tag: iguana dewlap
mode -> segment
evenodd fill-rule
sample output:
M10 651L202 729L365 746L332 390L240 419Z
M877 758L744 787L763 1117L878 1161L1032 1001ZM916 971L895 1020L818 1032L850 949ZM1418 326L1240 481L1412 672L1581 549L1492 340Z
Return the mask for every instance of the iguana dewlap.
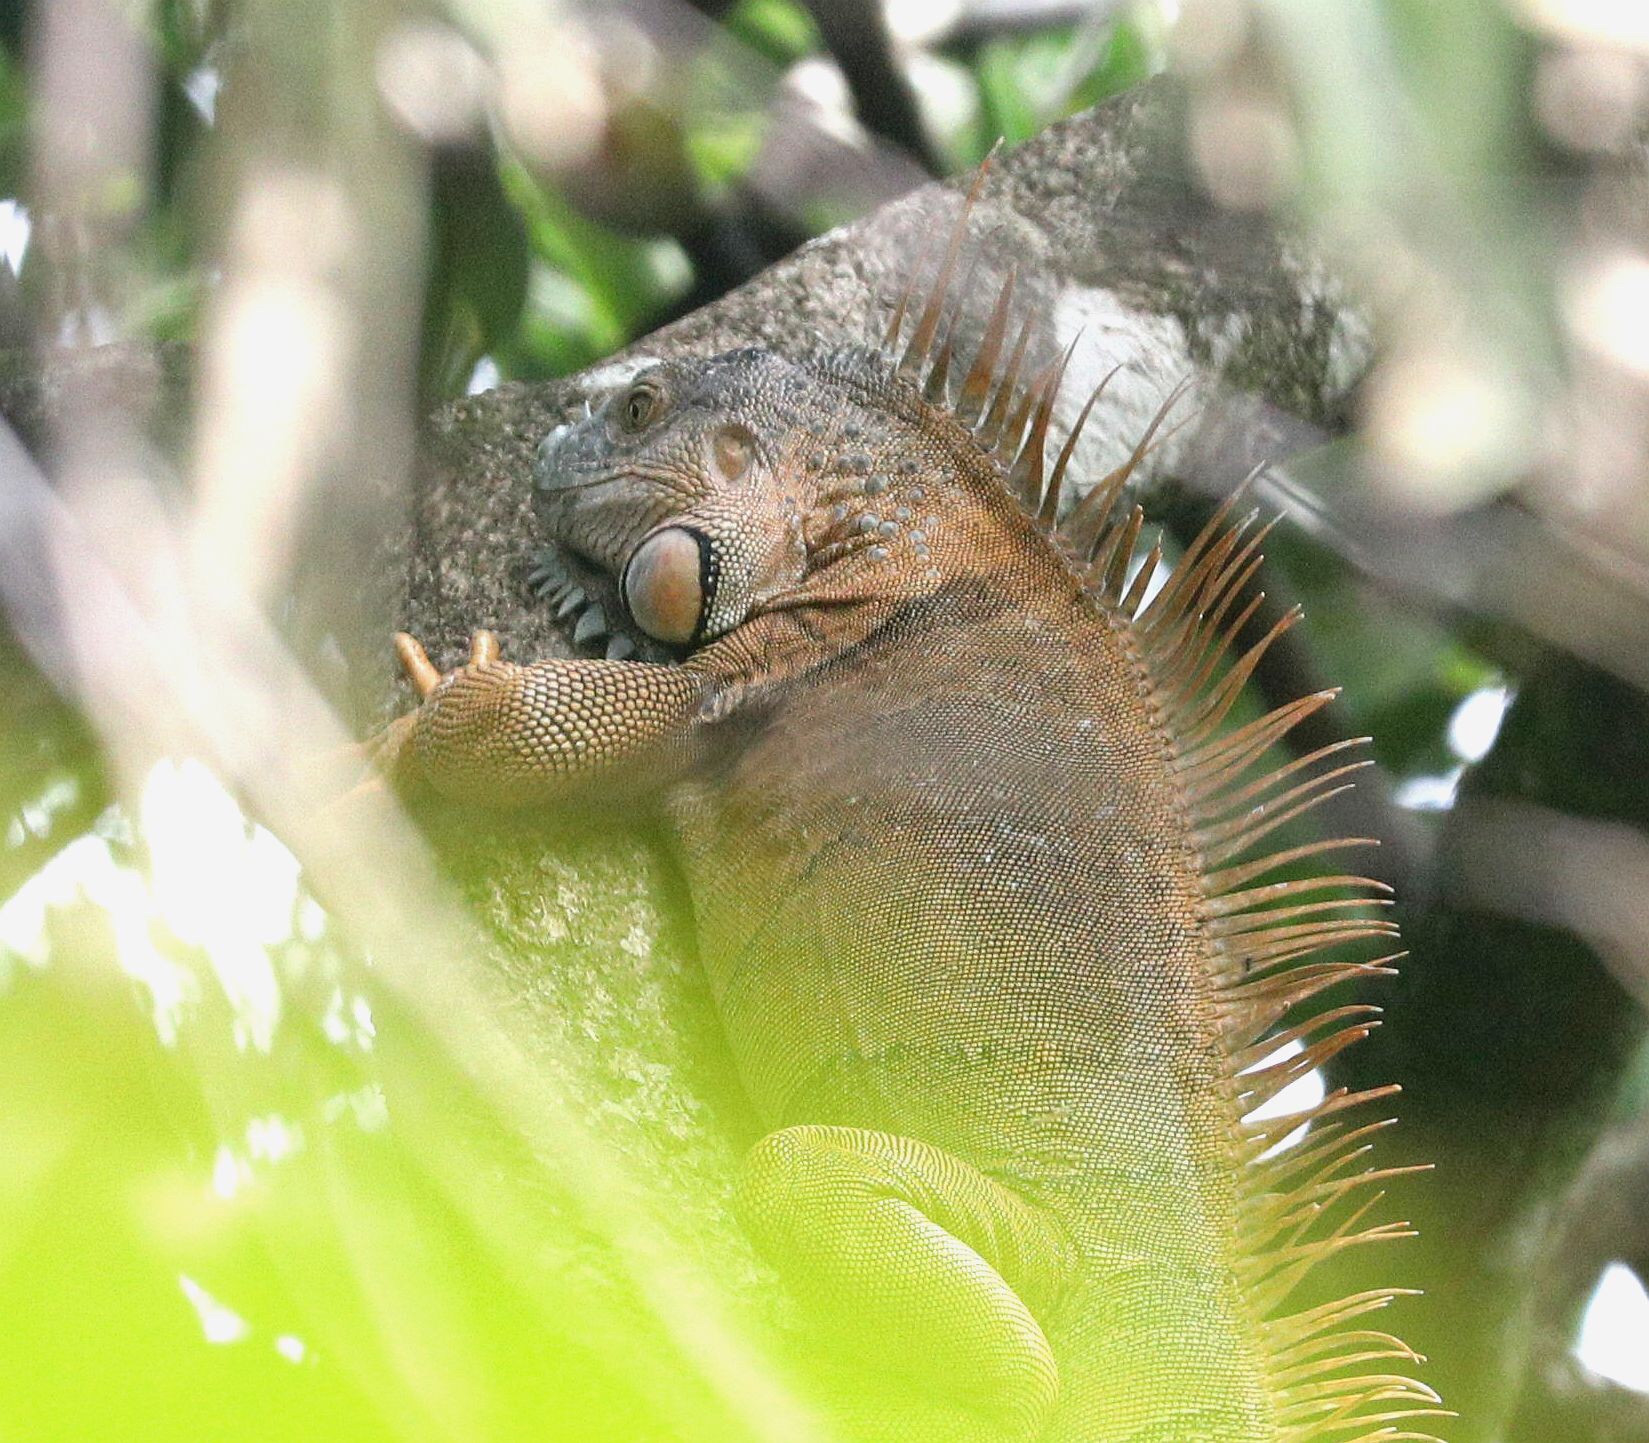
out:
M959 223L920 315L902 301L884 350L787 357L756 349L656 366L543 447L536 485L553 538L613 572L641 629L687 650L679 666L610 659L507 664L482 632L469 664L442 678L407 637L401 649L426 700L379 743L384 766L462 800L527 806L623 793L657 800L680 847L708 976L742 1077L768 1128L745 1163L740 1207L758 1242L790 1276L855 1381L835 1403L854 1438L1163 1442L1405 1438L1436 1397L1390 1367L1414 1360L1402 1343L1352 1322L1397 1296L1385 1288L1291 1315L1286 1297L1314 1262L1345 1245L1404 1231L1364 1222L1367 1133L1335 1116L1370 1095L1333 1094L1307 1114L1245 1122L1262 1101L1369 1030L1369 1007L1339 1007L1291 1025L1289 1011L1338 981L1384 968L1318 954L1392 929L1367 912L1376 884L1342 876L1268 882L1276 867L1343 842L1255 856L1261 837L1342 785L1336 747L1263 771L1272 744L1329 697L1315 694L1235 729L1222 723L1265 641L1228 666L1222 654L1246 618L1259 537L1218 517L1143 607L1157 553L1133 565L1140 513L1113 515L1128 467L1104 481L1055 524L1074 435L1056 458L1044 449L1060 368L1023 378L1028 323L1010 346L1011 278L968 360L952 354ZM1272 1154L1273 1144L1309 1120L1305 1142ZM1255 1067L1293 1040L1293 1057Z

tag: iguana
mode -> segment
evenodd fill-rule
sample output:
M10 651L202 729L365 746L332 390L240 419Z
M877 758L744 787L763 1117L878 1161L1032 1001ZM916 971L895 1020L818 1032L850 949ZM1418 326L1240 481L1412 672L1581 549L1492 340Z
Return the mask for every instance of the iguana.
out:
M381 772L473 804L653 806L666 821L688 880L700 952L740 1075L768 1128L744 1160L738 1206L757 1243L795 1283L828 1351L855 1362L835 1406L852 1438L1170 1443L1423 1438L1415 1422L1441 1410L1431 1389L1387 1367L1417 1360L1397 1338L1356 1325L1400 1294L1386 1287L1290 1312L1286 1299L1316 1262L1350 1245L1405 1234L1406 1224L1365 1222L1384 1171L1363 1162L1377 1122L1350 1125L1341 1114L1396 1089L1332 1093L1302 1114L1256 1120L1260 1104L1370 1031L1376 1009L1356 1004L1290 1015L1335 983L1389 972L1391 959L1347 961L1332 949L1394 931L1368 911L1387 889L1351 875L1266 878L1348 842L1324 840L1252 857L1260 839L1347 785L1342 742L1265 770L1274 743L1333 696L1314 693L1236 727L1224 719L1291 612L1229 665L1224 660L1260 600L1246 595L1264 533L1224 505L1153 594L1161 547L1136 557L1143 516L1120 499L1151 433L1110 477L1062 508L1072 456L1097 390L1054 455L1049 422L1070 353L1033 377L1023 374L1036 317L1016 320L1011 270L966 361L957 352L970 285L956 279L976 182L923 290L913 273L879 346L791 356L757 348L654 365L540 447L535 496L552 540L619 577L624 604L642 632L681 651L674 664L615 658L506 663L491 633L476 633L468 662L443 677L408 635L396 643L423 703L370 744Z

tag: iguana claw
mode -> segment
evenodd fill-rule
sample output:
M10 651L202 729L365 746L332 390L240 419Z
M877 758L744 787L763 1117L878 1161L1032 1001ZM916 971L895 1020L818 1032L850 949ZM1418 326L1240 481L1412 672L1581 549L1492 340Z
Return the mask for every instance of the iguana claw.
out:
M365 739L332 750L321 761L340 777L366 769L369 774L342 792L328 809L341 808L368 795L382 794L406 777L411 747L421 709L416 709L391 721ZM423 703L458 670L489 665L500 660L500 645L494 632L482 630L473 633L466 666L444 674L434 665L421 643L409 633L397 632L394 638L394 648L403 670Z
M422 700L427 700L446 678L430 660L421 643L408 633L396 632L394 639L395 649L404 671ZM500 660L500 647L496 634L488 630L479 630L472 634L470 653L465 666L477 668Z
M394 647L403 670L422 699L427 699L440 684L441 674L428 657L421 643L408 633L398 631L394 637Z

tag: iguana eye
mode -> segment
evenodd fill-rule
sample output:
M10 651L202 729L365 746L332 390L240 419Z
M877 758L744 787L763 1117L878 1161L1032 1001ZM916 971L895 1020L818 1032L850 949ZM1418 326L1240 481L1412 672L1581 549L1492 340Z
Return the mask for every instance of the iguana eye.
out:
M662 409L664 399L662 393L654 383L644 381L636 384L621 400L617 413L622 429L632 432L641 430L653 420Z
M652 534L637 549L626 566L621 585L624 601L638 625L652 637L671 644L689 645L700 636L714 596L717 569L714 550L706 535L680 527L670 527Z

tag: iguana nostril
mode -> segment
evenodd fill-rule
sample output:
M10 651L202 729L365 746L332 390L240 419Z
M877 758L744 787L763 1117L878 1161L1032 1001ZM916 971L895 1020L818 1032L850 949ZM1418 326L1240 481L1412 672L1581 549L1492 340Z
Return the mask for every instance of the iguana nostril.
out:
M562 445L573 428L570 423L562 423L550 430L538 445L534 469L534 482L537 489L549 491L558 489L570 483L574 478L557 471L556 462Z

